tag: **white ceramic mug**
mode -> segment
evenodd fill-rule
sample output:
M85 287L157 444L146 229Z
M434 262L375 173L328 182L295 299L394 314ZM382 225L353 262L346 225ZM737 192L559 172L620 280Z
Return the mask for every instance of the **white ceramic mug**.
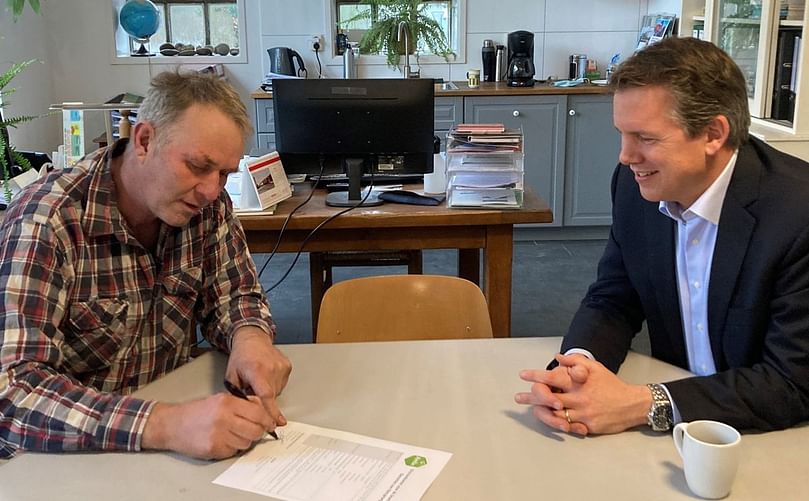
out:
M480 83L480 69L471 69L467 72L468 86L471 88L475 88L479 87Z
M704 420L676 424L673 433L674 444L683 460L686 482L693 493L703 498L716 499L725 497L729 494L739 464L741 436L735 428L720 422Z

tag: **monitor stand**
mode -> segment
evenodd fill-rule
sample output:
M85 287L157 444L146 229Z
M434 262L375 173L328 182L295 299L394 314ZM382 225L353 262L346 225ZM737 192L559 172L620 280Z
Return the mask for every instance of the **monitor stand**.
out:
M333 192L328 194L326 200L326 205L337 207L372 206L382 205L384 202L380 199L376 193L370 193L364 201L361 189L361 182L365 160L361 158L347 158L345 161L345 168L349 183L349 188L347 192Z

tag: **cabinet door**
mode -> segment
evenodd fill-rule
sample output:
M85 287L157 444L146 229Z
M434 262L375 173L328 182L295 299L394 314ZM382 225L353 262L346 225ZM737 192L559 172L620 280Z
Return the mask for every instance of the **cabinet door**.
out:
M258 153L263 155L269 152L275 151L276 147L275 138L275 133L258 133L257 136L257 145Z
M463 112L463 97L436 97L435 102L434 123L435 135L438 136L441 142L441 151L445 151L446 141L446 135L451 128L456 124L462 122Z
M610 188L611 176L617 163L620 149L620 136L613 126L612 95L575 95L568 97L568 110L566 144L566 157L564 207L564 226L611 225L611 203Z
M716 0L714 14L716 21L715 38L714 43L727 52L740 68L746 79L750 110L752 117L764 118L769 115L768 105L772 91L772 72L771 57L774 20L777 1L768 0Z
M564 141L566 96L482 96L480 97L465 97L464 102L464 123L502 123L509 128L522 128L524 137L524 184L547 202L554 215L552 226L562 226L563 195Z
M273 101L270 99L255 99L256 117L256 133L274 133L274 118Z

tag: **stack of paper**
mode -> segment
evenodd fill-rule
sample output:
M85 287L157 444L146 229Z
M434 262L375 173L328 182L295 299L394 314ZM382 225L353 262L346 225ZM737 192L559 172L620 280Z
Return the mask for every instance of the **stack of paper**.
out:
M448 133L446 154L447 160L447 181L448 207L477 207L519 208L522 204L523 182L523 137L521 129L508 129L502 124L459 124Z

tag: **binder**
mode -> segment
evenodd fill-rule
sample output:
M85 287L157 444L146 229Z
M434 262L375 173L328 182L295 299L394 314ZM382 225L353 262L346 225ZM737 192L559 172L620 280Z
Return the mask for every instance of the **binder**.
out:
M774 88L771 115L773 119L793 121L795 100L794 78L797 74L796 47L800 48L801 28L780 28L777 46Z

